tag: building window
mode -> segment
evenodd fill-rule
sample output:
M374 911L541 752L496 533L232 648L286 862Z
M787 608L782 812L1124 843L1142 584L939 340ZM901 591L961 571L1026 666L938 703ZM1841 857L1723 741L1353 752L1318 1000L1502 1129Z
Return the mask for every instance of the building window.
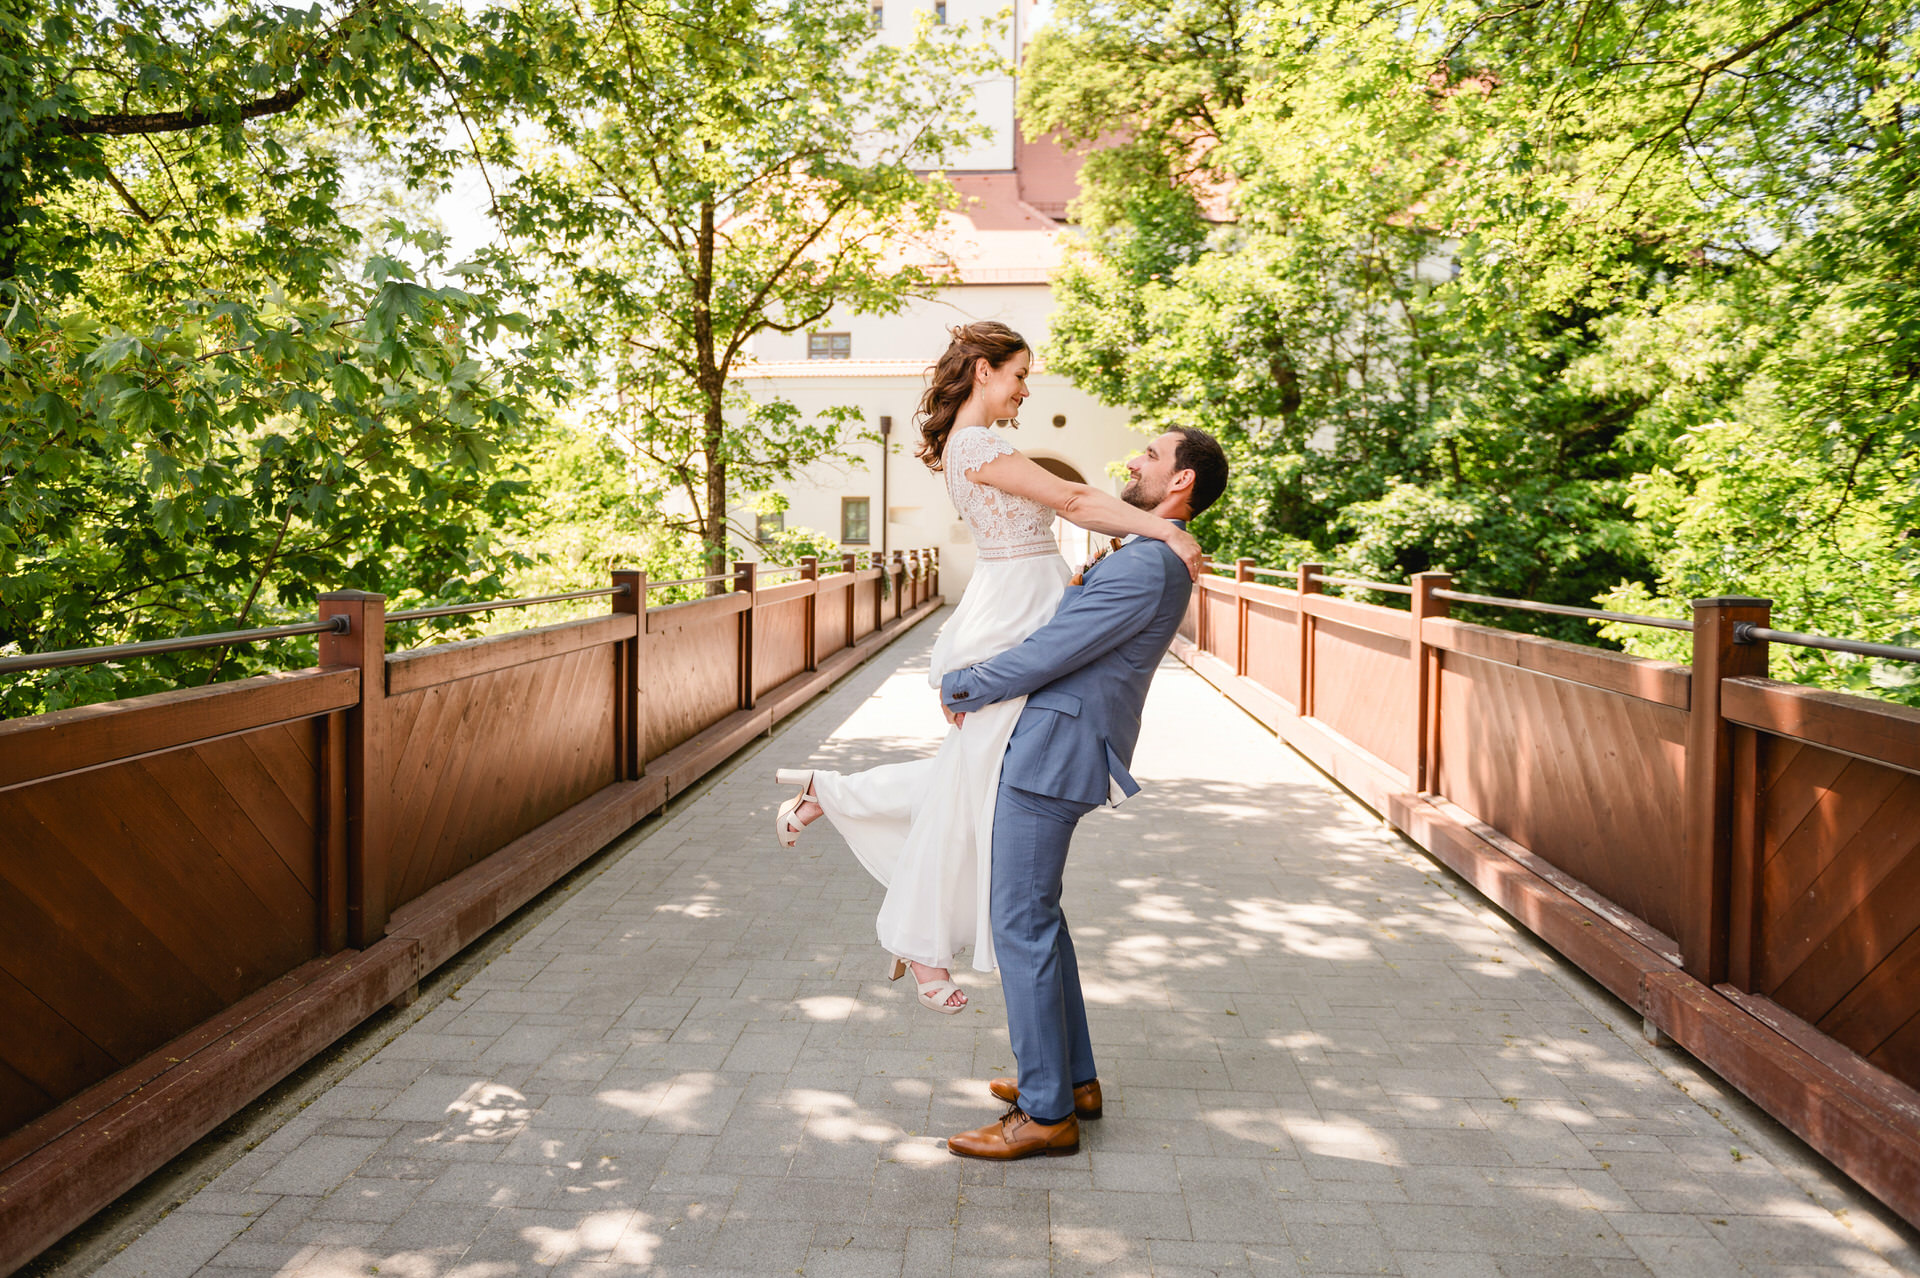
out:
M764 542L785 531L785 511L757 515L756 540Z
M882 29L884 24L884 0L872 0L871 9L871 25L873 30L878 31Z
M842 497L842 543L865 544L870 543L870 508L869 499L865 497Z
M813 359L850 359L851 345L850 333L812 333L808 339L808 358Z
M947 21L947 5L946 0L935 0L934 9L935 21L939 24L945 24Z

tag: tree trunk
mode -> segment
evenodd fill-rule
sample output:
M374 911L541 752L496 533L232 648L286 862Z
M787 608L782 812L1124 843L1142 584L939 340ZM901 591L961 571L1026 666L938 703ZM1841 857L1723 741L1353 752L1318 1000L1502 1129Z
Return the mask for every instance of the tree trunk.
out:
M715 243L715 207L711 198L701 202L693 319L697 364L697 382L703 405L702 450L706 461L705 508L699 514L705 548L705 575L716 576L727 572L726 522L727 502L724 442L724 370L718 366L711 308ZM709 581L705 592L710 595L725 593L727 582Z

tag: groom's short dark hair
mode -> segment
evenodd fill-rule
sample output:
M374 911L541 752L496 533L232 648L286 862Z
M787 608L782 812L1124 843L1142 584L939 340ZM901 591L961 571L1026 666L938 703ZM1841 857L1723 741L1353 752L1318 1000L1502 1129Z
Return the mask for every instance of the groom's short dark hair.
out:
M1182 439L1175 449L1174 470L1191 470L1195 477L1189 496L1189 517L1198 516L1211 506L1224 491L1228 478L1229 466L1222 447L1212 435L1200 429L1188 427L1176 427L1171 431Z

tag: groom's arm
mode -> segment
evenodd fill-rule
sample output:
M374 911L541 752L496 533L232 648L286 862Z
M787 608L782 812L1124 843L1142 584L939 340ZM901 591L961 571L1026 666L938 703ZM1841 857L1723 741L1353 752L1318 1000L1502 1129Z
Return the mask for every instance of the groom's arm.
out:
M1109 570L1092 576L1085 585L1071 592L1050 621L1017 646L980 663L947 673L941 681L941 701L947 711L961 713L1030 693L1087 664L1127 641L1151 622L1167 584L1169 573L1177 566L1183 582L1187 580L1184 566L1170 552L1154 553L1128 557L1132 562L1109 561Z

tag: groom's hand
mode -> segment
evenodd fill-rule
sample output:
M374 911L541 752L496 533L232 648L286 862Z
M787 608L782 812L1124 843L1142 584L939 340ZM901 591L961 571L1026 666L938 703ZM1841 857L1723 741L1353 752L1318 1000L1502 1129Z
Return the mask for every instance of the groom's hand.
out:
M943 702L941 709L946 721L955 728L962 727L967 712L954 712L946 707Z

